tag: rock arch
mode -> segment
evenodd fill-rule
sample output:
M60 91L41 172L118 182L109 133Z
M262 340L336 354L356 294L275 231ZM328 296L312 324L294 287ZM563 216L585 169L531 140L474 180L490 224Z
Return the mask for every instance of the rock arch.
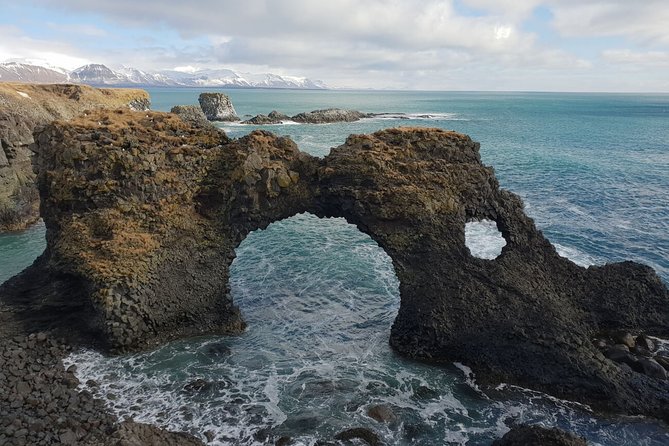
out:
M1 288L3 299L14 307L15 320L36 328L50 328L79 341L118 351L142 348L177 337L203 333L236 333L244 328L243 319L230 297L226 280L236 245L251 231L297 213L310 212L319 216L342 217L372 237L391 257L400 285L401 304L389 343L404 356L434 361L460 361L473 367L482 383L511 382L616 412L651 415L669 420L669 383L639 374L608 361L591 342L600 331L623 328L668 335L669 303L666 287L650 268L629 262L585 269L559 256L524 211L520 197L500 188L491 168L480 163L479 145L465 135L436 129L404 128L351 136L322 160L302 153L290 139L259 130L234 142L214 129L186 123L167 113L95 112L72 122L51 124L36 135L36 162L42 214L47 226L47 251L34 265ZM495 220L507 243L496 260L474 259L464 244L465 222L483 218Z

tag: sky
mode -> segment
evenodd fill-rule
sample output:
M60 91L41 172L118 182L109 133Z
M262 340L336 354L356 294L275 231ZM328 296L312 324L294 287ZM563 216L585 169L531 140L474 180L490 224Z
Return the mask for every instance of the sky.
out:
M112 67L128 66L151 71L174 69L185 71L206 68L226 68L247 72L303 76L324 81L330 87L435 90L669 92L669 0L201 0L181 1L163 0L0 0L0 60L25 59L70 69L89 63L102 63Z

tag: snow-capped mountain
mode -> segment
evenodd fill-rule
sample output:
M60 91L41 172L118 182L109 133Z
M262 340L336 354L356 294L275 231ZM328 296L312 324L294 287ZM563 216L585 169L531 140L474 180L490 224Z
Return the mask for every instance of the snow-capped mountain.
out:
M68 74L54 69L32 64L13 62L0 64L0 81L5 82L19 82L42 83L56 83L68 81Z
M113 69L101 64L91 64L80 67L70 72L64 70L25 63L12 62L0 64L0 81L7 81L41 83L73 82L99 86L148 86L255 88L324 89L328 88L322 81L313 81L305 77L284 76L268 73L261 74L241 73L227 69L205 69L188 72L170 70L157 72L148 72L129 67Z
M95 85L122 85L131 81L126 75L114 71L102 64L89 64L76 69L70 73L70 80L73 82Z

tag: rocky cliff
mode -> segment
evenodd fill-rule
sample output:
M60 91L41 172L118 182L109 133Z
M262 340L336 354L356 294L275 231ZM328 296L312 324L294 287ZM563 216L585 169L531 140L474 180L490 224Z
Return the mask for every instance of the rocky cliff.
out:
M57 119L70 119L87 110L124 107L135 110L147 110L150 104L148 93L141 90L113 89L97 89L89 87L60 84L48 85L37 85L0 82L0 231L20 229L38 219L38 199L31 162L31 152L29 147L33 142L33 132L35 128Z
M259 130L233 142L212 127L196 127L170 113L97 112L70 122L54 122L37 134L35 161L49 248L38 262L0 287L7 324L53 331L73 341L119 351L142 349L168 339L202 333L238 333L245 325L229 293L228 276L235 249L249 232L302 211L329 217L343 217L376 240L391 258L400 283L401 305L391 331L390 344L404 356L430 361L459 361L473 368L481 385L505 382L532 388L611 412L648 415L669 420L669 382L607 359L593 341L603 332L619 329L669 336L669 299L667 288L650 268L629 262L585 269L559 256L524 211L521 198L500 188L491 168L481 164L478 145L465 135L436 129L406 128L381 131L371 135L353 135L322 160L300 152L290 139ZM484 218L494 220L507 243L498 259L486 260L473 257L465 244L465 223Z
M200 93L198 100L202 111L208 120L213 121L240 121L229 97L222 93Z

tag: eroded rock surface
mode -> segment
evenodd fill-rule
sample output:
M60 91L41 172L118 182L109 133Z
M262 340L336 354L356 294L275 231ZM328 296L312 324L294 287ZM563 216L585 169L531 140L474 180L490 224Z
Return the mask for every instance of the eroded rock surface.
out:
M65 369L61 360L68 352L68 347L48 337L43 333L8 338L3 326L0 330L0 380L0 445L50 445L54 444L71 445L120 446L138 445L193 446L204 444L190 435L171 432L156 427L127 420L122 422L108 412L104 402L94 397L90 392L78 390L79 382L72 369Z
M178 337L201 333L237 333L245 325L229 294L228 276L235 249L249 232L303 211L326 217L343 217L376 240L391 258L400 283L401 305L391 332L390 344L404 356L432 361L459 361L473 368L481 384L514 383L618 413L643 414L669 420L669 382L621 366L605 357L592 341L599 332L622 329L659 336L668 335L669 303L666 287L650 268L630 262L585 269L560 256L524 213L521 198L500 188L491 168L481 164L478 145L465 135L436 129L402 128L351 136L322 160L300 152L290 139L259 130L233 142L215 129L195 127L168 113L97 112L72 122L56 122L37 134L36 164L48 243L47 252L32 266L0 288L11 323L54 331L74 341L119 351L135 350ZM465 245L465 223L479 219L493 219L507 242L500 256L493 260L475 259Z
M546 428L539 426L519 426L512 429L500 439L493 442L491 446L587 446L586 440L561 430L553 428Z
M238 121L240 120L228 96L222 93L203 93L199 95L198 100L201 108L207 119L211 121Z
M252 118L242 122L243 124L262 125L266 125L279 124L283 122L291 119L289 116L282 113L276 111L272 111L267 115L261 114L257 115Z
M183 120L194 124L198 126L208 126L212 125L207 118L202 110L200 106L190 105L178 105L171 108L170 112L177 115Z
M21 229L39 219L39 199L34 182L35 177L32 169L30 145L33 141L33 132L35 128L57 119L70 119L88 110L103 108L116 108L125 107L135 110L145 110L150 106L149 96L145 91L128 89L99 89L86 86L58 84L52 85L41 85L10 83L0 83L0 231Z
M316 110L309 112L301 113L296 115L291 118L294 121L302 123L322 124L323 123L346 122L352 122L357 121L368 116L367 114L354 110L332 109L324 109L322 110Z
M252 118L242 122L243 124L262 125L266 125L279 124L288 120L301 123L318 124L322 124L342 122L353 122L373 115L353 110L336 109L332 108L330 109L316 110L309 112L303 112L291 117L282 113L275 111L270 112L269 115L258 114Z

